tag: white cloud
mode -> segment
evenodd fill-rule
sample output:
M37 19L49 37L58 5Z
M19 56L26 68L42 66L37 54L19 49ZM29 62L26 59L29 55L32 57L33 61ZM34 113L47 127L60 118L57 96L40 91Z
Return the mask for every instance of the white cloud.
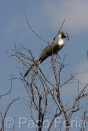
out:
M68 30L66 31L71 31L72 33L86 31L84 30L88 30L88 14L87 16L88 8L88 1L86 0L85 1L81 0L66 0L60 1L58 0L54 1L48 0L49 1L45 0L46 1L43 1L39 9L38 5L34 4L29 8L27 10L28 14L27 12L28 19L32 19L29 21L35 31L36 30L38 32L43 32L45 28L46 30L48 25L49 26L56 30L60 27L64 19L66 20L64 25L64 29ZM5 36L8 37L12 36L12 33L20 27L21 29L25 30L25 28L27 25L27 23L23 21L25 21L25 18L23 12L22 14L17 14L17 16L13 16L13 18L11 18L10 22L5 26L8 26L3 28L5 28L4 31ZM27 35L28 32L22 34L23 36ZM25 32L28 30L24 31Z
M85 1L81 0L68 0L64 1L66 0L59 2L61 1L49 1L51 0L47 1L43 4L43 11L49 22L52 26L53 27L57 29L58 29L59 25L60 26L64 19L66 20L64 27L68 30L70 30L72 32L78 32L86 30L88 30L88 14L87 16L88 8L88 1L86 0Z

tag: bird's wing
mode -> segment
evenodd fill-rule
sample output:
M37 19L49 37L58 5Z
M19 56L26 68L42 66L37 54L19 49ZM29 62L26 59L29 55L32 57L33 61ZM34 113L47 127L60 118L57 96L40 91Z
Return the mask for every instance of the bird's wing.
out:
M47 58L52 55L56 53L60 50L59 46L57 42L55 42L51 44L44 48L44 49L41 53L39 57L39 60L41 64L46 58Z

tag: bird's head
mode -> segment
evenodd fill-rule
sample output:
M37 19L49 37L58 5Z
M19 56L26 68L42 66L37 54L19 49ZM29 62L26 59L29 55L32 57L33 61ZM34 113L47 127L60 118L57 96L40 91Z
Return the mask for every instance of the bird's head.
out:
M63 31L59 31L58 36L57 34L58 39L61 39L66 38L66 37Z
M67 38L66 37L63 31L59 31L58 35L57 36L57 41L59 45L60 49L61 48L65 45L63 38Z

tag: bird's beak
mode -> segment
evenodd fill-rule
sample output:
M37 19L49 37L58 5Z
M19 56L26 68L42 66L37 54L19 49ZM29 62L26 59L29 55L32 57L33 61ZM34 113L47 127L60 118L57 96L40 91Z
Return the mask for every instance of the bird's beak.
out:
M65 38L66 38L65 34L64 37Z
M65 34L63 37L64 38L66 38Z

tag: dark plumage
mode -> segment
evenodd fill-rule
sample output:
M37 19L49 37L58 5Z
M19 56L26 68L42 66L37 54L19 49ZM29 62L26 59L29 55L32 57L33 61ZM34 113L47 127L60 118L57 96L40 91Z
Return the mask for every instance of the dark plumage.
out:
M51 44L44 48L44 49L41 53L38 59L38 62L39 60L41 64L46 58L47 58L52 55L56 53L60 50L60 48L57 42L55 42Z
M65 34L63 33L65 32L60 31L57 37L58 38L57 42L54 42L45 47L43 51L41 53L36 61L32 64L24 75L24 77L26 77L32 68L37 64L38 64L39 60L41 64L46 58L47 58L52 55L57 53L64 45L63 37L64 38L66 38Z

